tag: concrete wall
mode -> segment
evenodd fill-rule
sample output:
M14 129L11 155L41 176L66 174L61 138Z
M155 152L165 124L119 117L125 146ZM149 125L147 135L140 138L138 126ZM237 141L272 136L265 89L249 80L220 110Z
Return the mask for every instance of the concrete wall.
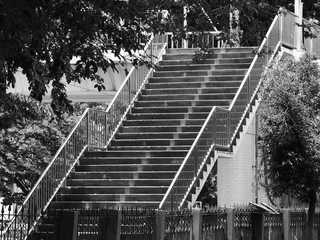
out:
M254 182L255 164L255 119L253 119L250 124L247 133L241 137L244 137L240 143L238 151L231 157L226 157L220 156L218 159L218 177L217 181L218 187L218 206L232 206L236 204L247 204L250 202L254 202L255 194Z
M116 92L120 87L124 80L126 76L124 68L119 65L117 66L118 72L112 70L111 68L105 73L100 69L97 74L103 77L106 90L100 92L94 87L95 83L90 80L84 80L80 83L71 83L66 85L66 89L70 100L74 102L100 102L109 103L112 99ZM20 93L24 94L29 95L30 93L28 89L28 81L26 77L19 69L15 75L16 79L16 83L15 88L9 88L8 92ZM43 102L47 102L51 101L50 92L52 87L48 86L48 92L43 99ZM130 70L131 64L126 67ZM65 77L61 80L66 83Z

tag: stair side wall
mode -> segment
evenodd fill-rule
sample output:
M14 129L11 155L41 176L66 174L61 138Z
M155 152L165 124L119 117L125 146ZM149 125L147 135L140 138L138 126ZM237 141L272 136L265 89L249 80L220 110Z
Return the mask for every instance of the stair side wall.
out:
M254 178L255 174L256 154L256 118L254 117L251 122L245 135L243 141L240 142L239 148L237 152L233 155L231 157L219 156L218 161L218 172L217 176L218 190L218 206L232 206L236 204L247 204L250 202L254 202L255 196Z

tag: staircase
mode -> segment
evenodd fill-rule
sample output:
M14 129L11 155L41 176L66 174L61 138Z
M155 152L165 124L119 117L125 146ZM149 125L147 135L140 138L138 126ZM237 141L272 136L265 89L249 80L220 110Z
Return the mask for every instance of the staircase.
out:
M217 49L201 63L193 63L195 49L168 49L156 71L145 86L131 110L108 147L107 151L86 152L80 159L79 163L69 176L64 187L59 191L51 205L54 209L83 208L97 208L114 206L129 207L158 208L161 201L213 106L218 106L228 108L236 93L254 57L253 48L227 48L225 49Z

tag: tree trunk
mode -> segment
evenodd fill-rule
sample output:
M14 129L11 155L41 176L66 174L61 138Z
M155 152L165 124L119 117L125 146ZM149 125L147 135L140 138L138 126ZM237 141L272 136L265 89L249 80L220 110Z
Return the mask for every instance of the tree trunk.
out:
M313 240L313 225L314 221L315 211L317 196L316 191L312 190L310 190L309 195L310 199L309 204L308 215L306 233L306 240Z

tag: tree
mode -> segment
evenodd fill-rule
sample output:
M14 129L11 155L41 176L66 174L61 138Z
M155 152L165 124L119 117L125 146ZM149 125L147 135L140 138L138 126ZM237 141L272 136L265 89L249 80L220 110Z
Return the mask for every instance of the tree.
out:
M22 95L6 94L0 103L0 196L4 197L4 204L21 201L29 192L38 178L60 146L63 140L69 132L74 123L72 120L58 122L54 120L48 106L41 105L35 100L29 97ZM15 183L22 191L22 193L13 193L10 188Z
M96 82L96 87L100 90L104 88L103 79L96 74L99 68L106 72L110 68L115 70L115 63L104 53L111 52L120 59L128 61L122 51L126 52L134 65L146 63L144 58L137 51L142 49L150 37L150 33L158 33L164 31L165 26L171 26L176 19L170 18L164 22L159 15L159 10L170 8L174 1L166 0L138 0L134 1L114 0L109 1L93 0L56 0L52 1L32 0L27 1L13 0L0 0L0 96L5 95L7 87L16 85L14 74L20 67L27 77L32 97L41 102L43 95L47 92L47 87L50 83L53 88L51 92L53 110L57 114L72 110L65 89L65 85L60 81L64 74L68 83L78 82L82 79L89 79ZM70 63L72 59L78 59L74 68Z
M272 67L263 77L263 102L261 112L261 129L262 139L261 143L264 150L264 155L263 157L267 164L266 174L269 180L269 186L272 196L279 197L285 194L301 201L309 204L308 217L308 232L310 237L314 216L317 198L320 188L320 99L320 72L318 64L314 62L311 56L306 56L298 61L291 58L287 58Z

